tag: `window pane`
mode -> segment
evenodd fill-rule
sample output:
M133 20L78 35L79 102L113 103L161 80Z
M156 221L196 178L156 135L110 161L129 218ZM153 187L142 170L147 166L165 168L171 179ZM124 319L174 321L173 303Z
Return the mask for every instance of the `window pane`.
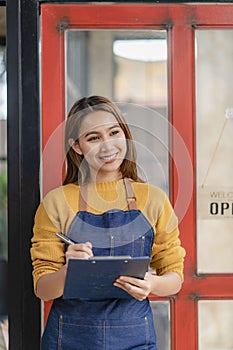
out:
M160 302L150 301L151 304L153 315L155 327L157 340L157 350L170 350L171 339L170 338L170 303L168 302Z
M7 297L7 275L8 241L7 218L7 127L6 118L7 110L6 97L7 99L6 90L6 48L4 44L3 34L5 34L5 7L0 7L0 21L3 25L2 29L3 29L1 40L3 45L0 45L0 349L8 349L8 340Z
M233 349L233 331L232 333L233 325L233 300L227 300L213 301L208 300L208 301L198 301L199 337L199 350L228 350Z
M67 112L76 99L88 95L102 95L118 103L120 108L123 112L134 136L136 143L140 176L168 192L168 134L167 103L167 32L162 30L148 31L102 30L66 30L66 94Z
M0 259L7 259L8 246L7 243L7 190L7 166L6 162L5 157L0 155L0 206ZM0 135L2 130L2 126L6 126L4 122L0 120Z
M233 189L232 176L233 160L232 156L233 150L233 98L232 94L233 88L233 30L201 30L196 32L196 83L197 139L197 216L198 272L217 273L224 273L233 272L233 256L232 252L233 242Z
M115 100L123 102L141 103L145 105L153 106L167 114L167 32L162 30L156 31L92 30L66 30L66 91L67 111L74 101L81 96L96 94L102 95Z
M7 206L7 135L6 112L6 50L5 46L0 46L0 92L1 90L0 99L0 259L7 259Z

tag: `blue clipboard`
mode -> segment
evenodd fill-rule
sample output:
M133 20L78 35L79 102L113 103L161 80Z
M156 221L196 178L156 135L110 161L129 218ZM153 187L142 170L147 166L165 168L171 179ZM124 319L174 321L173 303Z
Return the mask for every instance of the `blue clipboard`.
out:
M111 298L132 298L132 296L123 290L113 285L114 281L121 275L134 277L142 279L144 278L145 274L148 270L148 266L151 258L146 256L133 258L126 256L127 257L102 256L100 257L93 257L89 259L69 259L68 264L63 297L65 299L91 299L95 300Z

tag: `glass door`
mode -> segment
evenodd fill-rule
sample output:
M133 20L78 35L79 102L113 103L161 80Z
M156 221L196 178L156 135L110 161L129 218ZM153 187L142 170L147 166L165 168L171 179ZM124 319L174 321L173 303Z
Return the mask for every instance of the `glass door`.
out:
M42 170L43 195L62 183L62 171L54 173L54 169L61 169L64 161L63 144L63 129L66 113L73 101L84 95L98 94L111 98L122 108L136 138L139 168L141 174L145 179L164 189L169 195L179 219L182 242L186 250L185 269L185 279L182 290L178 295L166 298L150 297L155 319L155 323L158 339L158 350L203 349L225 350L232 340L215 343L216 322L212 321L212 330L208 336L212 340L206 345L205 321L215 309L215 320L219 317L227 319L232 328L231 304L233 297L231 256L225 261L225 270L218 263L221 259L217 241L211 241L212 246L216 253L215 259L211 259L210 249L211 222L208 231L202 209L206 202L202 199L202 182L204 176L210 181L211 171L210 160L214 152L217 157L219 147L223 147L225 157L229 157L231 145L230 137L216 148L216 140L230 132L226 124L221 126L219 113L213 118L212 112L207 115L205 109L204 89L207 98L217 102L215 95L210 95L220 80L212 80L218 64L211 70L205 57L214 58L216 54L222 63L226 57L229 64L223 74L229 73L226 89L232 91L230 75L232 71L230 65L232 40L228 39L224 49L211 38L203 40L205 26L210 30L217 28L227 35L232 24L233 7L224 5L137 5L133 4L115 5L41 4L41 32L42 140ZM223 244L228 246L226 252L230 251L229 228L230 220L220 221ZM212 207L213 216L217 216L217 209L229 215L230 202L222 205L219 194L220 198L215 198ZM231 121L231 102L227 100L224 110L227 116L227 123ZM231 197L231 188L226 180L227 189L216 188L210 193L221 193L226 190ZM229 176L229 167L224 163L224 171L218 175ZM212 49L209 54L202 55L202 51L207 49L207 42ZM44 309L46 322L50 305L46 304ZM213 173L218 174L219 164ZM205 144L210 140L210 150ZM221 240L215 232L215 239Z

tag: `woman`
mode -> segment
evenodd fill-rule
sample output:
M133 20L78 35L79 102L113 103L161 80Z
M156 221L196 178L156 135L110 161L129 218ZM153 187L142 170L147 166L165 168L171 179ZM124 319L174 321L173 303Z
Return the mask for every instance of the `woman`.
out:
M159 296L165 296L177 293L181 288L183 277L183 260L185 252L180 243L176 217L165 193L158 188L142 182L137 174L135 146L129 129L119 109L109 100L100 96L92 96L78 100L70 110L66 124L65 139L67 170L63 185L47 194L36 213L31 253L34 268L33 272L35 291L36 295L43 300L54 300L42 341L42 350L64 349L117 350L141 349L156 350L156 338L148 295L152 293ZM66 300L62 299L68 258L88 259L94 255L112 255L151 256L150 268L155 272L147 272L143 280L124 276L120 276L113 285L126 291L131 297L126 299L91 300L87 299ZM59 230L78 244L69 245L66 250L64 245L55 234Z

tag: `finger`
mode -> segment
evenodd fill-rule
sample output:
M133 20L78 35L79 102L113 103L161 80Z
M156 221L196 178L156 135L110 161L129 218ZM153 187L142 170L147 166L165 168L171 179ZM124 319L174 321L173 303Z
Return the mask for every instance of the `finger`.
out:
M66 261L69 261L67 260L71 258L80 259L89 259L90 257L91 256L87 253L79 250L72 250L74 251L66 252Z
M91 249L92 249L92 244L93 243L89 242L84 243Z
M68 250L81 251L86 253L90 255L88 256L92 256L93 254L92 250L92 246L90 242L86 242L88 243L82 243L78 244L70 245Z
M114 282L117 283L123 288L130 292L133 291L137 292L141 290L141 288L133 284L129 283L125 281L119 280L119 279L116 281Z
M138 287L125 282L124 283L114 282L114 286L118 287L122 289L128 293L136 299L140 301L144 300L147 296L142 289L138 288Z
M126 288L131 292L132 290L136 293L142 294L146 296L149 294L150 290L150 285L147 280L140 279L127 276L120 276L115 282L119 283L120 285L125 287Z
M117 284L123 289L128 291L129 293L133 292L137 293L141 291L142 288L138 286L135 284L129 282L121 278L119 278L114 282Z
M78 244L70 245L67 250L66 253L66 258L76 258L87 259L93 255L92 249L89 247L91 246L84 243L80 244Z
M117 281L114 282L114 286L118 287L126 291L130 294L133 292L133 286L130 284L129 283L117 280Z
M144 286L145 282L144 280L137 278L135 278L127 276L121 276L116 280L123 283L129 283L129 284L137 286L142 288Z

